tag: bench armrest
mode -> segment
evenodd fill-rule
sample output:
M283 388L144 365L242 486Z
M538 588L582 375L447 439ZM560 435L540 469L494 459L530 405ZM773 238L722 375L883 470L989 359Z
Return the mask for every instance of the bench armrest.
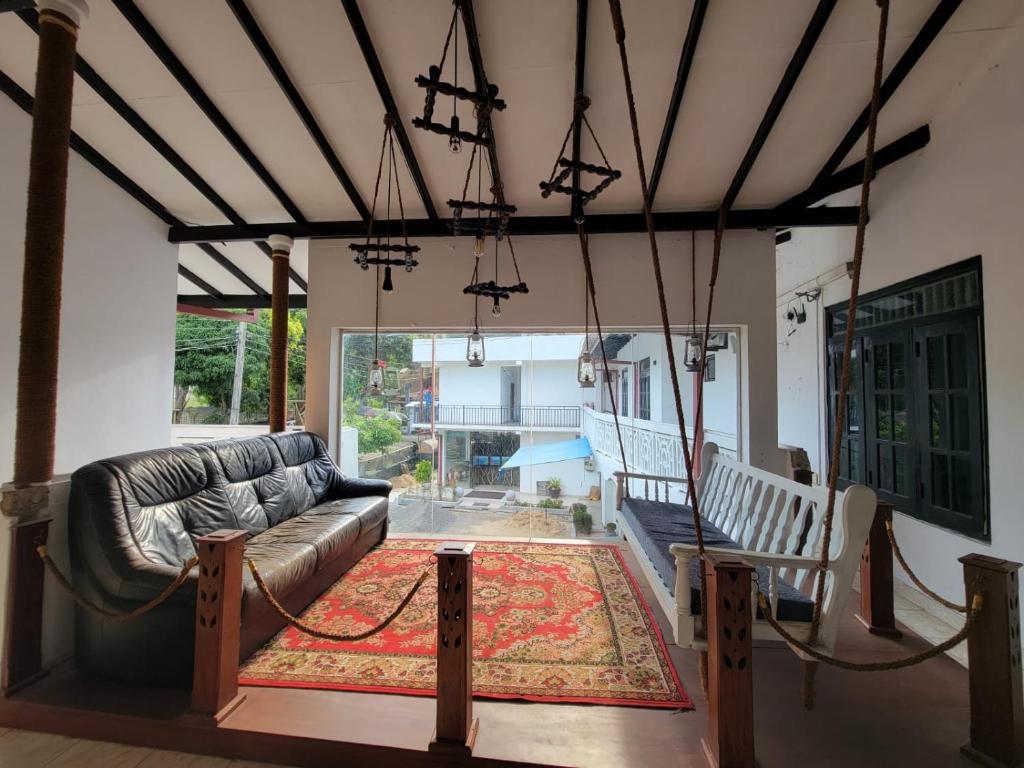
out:
M818 559L812 557L716 547L705 547L705 552L712 554L739 557L753 565L770 566L786 568L820 570L820 563ZM670 544L670 552L678 559L691 559L698 556L698 549L696 545L681 543Z
M347 477L338 472L336 475L329 494L331 499L340 499L373 496L388 497L392 489L392 484L386 480L363 478L353 478Z

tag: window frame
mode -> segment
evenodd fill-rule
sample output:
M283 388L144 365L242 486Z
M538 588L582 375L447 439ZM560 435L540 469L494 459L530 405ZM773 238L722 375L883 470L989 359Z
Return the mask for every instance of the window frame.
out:
M637 400L637 419L651 421L651 358L648 356L639 361L637 367L638 373Z
M859 296L859 306L949 278L975 273L977 282L977 306L879 324L854 332L854 345L858 352L857 364L860 431L858 438L859 479L852 480L841 475L837 485L842 489L856 481L873 488L881 500L892 502L896 510L949 532L986 542L991 541L990 477L988 443L983 278L981 256L971 258ZM930 456L922 426L927 423L924 412L930 396L929 384L921 380L928 353L916 354L916 347L931 334L955 333L958 326L976 340L973 348L969 341L966 352L968 360L977 362L977 387L968 386L977 401L969 404L978 421L971 427L979 442L976 467L980 476L976 485L983 497L979 510L961 519L932 505L933 490L923 464ZM910 496L903 496L880 488L882 478L870 475L869 453L888 441L877 435L876 398L896 394L891 384L879 388L875 379L876 345L905 344L906 410L909 414L911 435L906 445L905 460L910 467L905 477L910 479ZM834 407L845 329L834 331L835 314L847 310L848 302L844 300L824 308L824 355L826 427L826 454L830 463L835 420Z

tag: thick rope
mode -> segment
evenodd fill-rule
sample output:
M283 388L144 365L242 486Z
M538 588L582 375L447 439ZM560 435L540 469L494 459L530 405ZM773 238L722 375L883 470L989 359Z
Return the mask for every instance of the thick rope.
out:
M884 51L888 24L889 0L877 0L880 12L874 76L870 106L859 212L853 259L853 271L848 309L841 380L836 409L836 416L827 488L828 493L826 509L824 514L819 573L816 583L814 606L809 637L811 644L817 641L824 598L825 576L829 563L829 554L834 517L841 444L845 423L846 403L851 374L851 359L868 213L871 181L874 174L874 160L881 87L884 65Z
M428 577L432 566L424 569L410 590L398 605L384 620L374 627L361 633L347 634L326 632L315 628L288 612L273 595L260 574L256 565L252 559L247 559L247 564L257 586L263 596L278 615L290 625L302 632L318 639L342 642L353 642L365 639L382 631L391 624L412 600Z
M614 390L608 364L608 357L606 352L603 332L600 320L596 295L596 286L593 278L592 267L589 251L589 237L585 231L582 221L577 227L581 248L581 253L585 269L587 286L591 305L594 311L595 325L598 336L603 364L605 381L608 392L624 472L628 473L628 467ZM628 496L629 478L625 477L625 487Z
M55 580L74 601L83 607L113 621L129 620L147 613L162 604L178 589L183 585L188 578L190 572L198 563L198 557L191 557L183 566L177 577L155 598L129 612L122 613L101 607L80 593L76 589L64 575L50 556L45 545L41 545L37 547L38 555Z
M875 662L855 662L830 656L807 643L797 639L784 628L771 614L770 606L764 594L758 590L757 599L763 617L788 644L822 663L849 671L872 672L894 670L910 667L941 655L966 639L974 625L977 614L983 609L983 598L980 592L974 594L970 611L967 615L963 628L950 638L924 651L910 656L892 660Z
M948 600L927 587L914 572L907 562L895 538L892 522L887 520L885 524L888 537L894 555L898 562L915 586L925 594L948 609L962 613L967 613L967 605L961 605Z
M624 80L627 104L642 195L643 209L658 293L662 325L666 348L685 463L688 494L690 498L698 552L703 556L705 548L697 496L693 476L693 462L685 428L685 418L665 293L653 217L651 209L648 180L644 163L633 89L625 43L625 31L620 0L609 0L613 24ZM706 625L707 588L706 575L702 567L700 576L701 590L702 622Z

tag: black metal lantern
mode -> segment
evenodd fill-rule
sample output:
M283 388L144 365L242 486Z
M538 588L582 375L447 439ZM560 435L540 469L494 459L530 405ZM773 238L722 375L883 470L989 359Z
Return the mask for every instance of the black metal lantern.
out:
M689 372L700 372L702 363L702 344L701 339L695 336L687 337L685 348L684 365L685 370Z
M484 366L485 358L485 351L484 338L477 328L467 337L467 351L466 356L469 367L478 368Z
M594 362L591 353L585 348L578 358L577 373L577 378L581 388L594 388L596 378Z
M370 363L368 374L367 393L373 395L379 395L383 393L384 387L384 377L386 366L384 361L375 359Z

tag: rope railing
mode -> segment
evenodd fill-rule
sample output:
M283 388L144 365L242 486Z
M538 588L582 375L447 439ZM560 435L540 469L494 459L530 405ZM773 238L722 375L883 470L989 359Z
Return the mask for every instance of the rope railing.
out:
M433 564L424 569L411 588L392 612L382 621L372 628L363 632L351 634L329 632L317 629L287 611L270 590L253 560L246 558L247 565L260 592L280 618L296 629L317 639L340 642L353 642L366 639L384 630L395 620L410 603L430 574Z
M151 611L163 603L187 581L190 572L198 563L198 557L193 557L186 561L176 578L158 595L150 601L127 612L118 612L100 606L80 593L60 570L49 554L46 545L37 546L38 555L57 583L77 604L112 621L131 620Z
M886 520L885 527L893 554L900 565L916 587L926 595L950 610L962 613L967 613L967 606L958 604L948 600L927 587L910 567L903 554L895 538L893 525L891 520Z

